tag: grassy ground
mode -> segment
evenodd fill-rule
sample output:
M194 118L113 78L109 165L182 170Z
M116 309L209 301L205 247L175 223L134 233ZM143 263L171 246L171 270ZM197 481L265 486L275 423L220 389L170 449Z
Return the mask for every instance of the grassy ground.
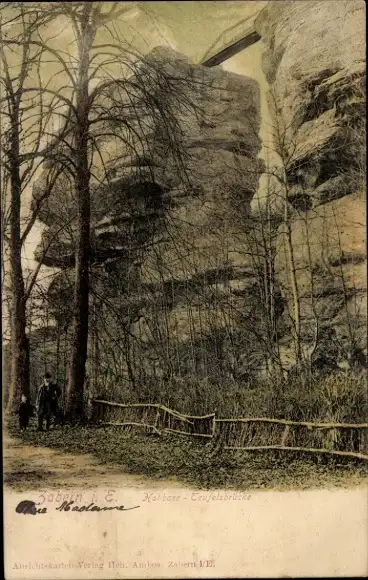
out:
M349 487L363 483L368 475L368 462L351 459L304 455L288 452L271 451L267 452L233 452L216 449L213 445L174 436L161 436L138 434L134 432L128 434L116 427L97 428L79 427L59 427L46 432L37 432L32 426L26 433L20 433L16 425L8 425L8 431L10 435L20 438L28 445L49 447L74 454L92 454L105 464L117 466L123 473L148 476L154 479L176 479L183 483L202 488L263 489L302 489L322 487Z

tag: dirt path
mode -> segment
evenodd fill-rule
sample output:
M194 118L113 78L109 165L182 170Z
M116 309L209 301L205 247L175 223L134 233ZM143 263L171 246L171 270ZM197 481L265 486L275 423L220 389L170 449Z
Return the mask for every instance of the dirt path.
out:
M144 477L126 474L117 468L100 463L97 459L90 455L75 455L54 450L49 448L26 445L19 439L13 438L4 432L3 439L3 457L4 485L22 491L47 487L52 488L71 488L75 487L92 488L110 486L118 487L147 488L165 488L179 487L179 483L174 480L157 481Z

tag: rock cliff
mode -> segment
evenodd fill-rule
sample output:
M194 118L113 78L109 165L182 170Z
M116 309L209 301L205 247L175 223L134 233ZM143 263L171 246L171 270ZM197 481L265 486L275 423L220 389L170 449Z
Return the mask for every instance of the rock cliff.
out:
M107 174L100 171L103 184L93 183L91 256L92 302L96 305L105 323L108 319L116 341L122 335L123 349L133 349L126 371L137 377L143 375L170 376L190 373L216 376L231 371L229 357L224 352L234 339L232 330L239 328L239 321L255 304L245 298L255 284L255 275L246 252L246 223L264 164L258 157L261 145L258 134L260 125L259 92L256 81L239 75L191 64L187 59L171 50L159 48L147 56L139 75L145 75L145 64L157 66L172 84L165 94L158 94L159 102L172 98L175 113L170 134L156 123L145 111L135 121L135 130L142 133L133 150L105 142L102 150L114 150L105 159ZM73 268L74 224L73 220L74 196L62 178L39 217L47 224L37 255L50 243L45 263L64 268L64 273L55 279L48 292L61 308L63 325L68 316L65 302L70 305ZM35 201L42 194L46 171L34 188ZM60 223L69 220L67 229L55 235ZM104 346L106 361L112 356ZM105 331L99 321L100 339ZM152 91L162 89L153 82Z
M292 235L301 311L303 340L311 342L317 319L320 332L328 330L328 342L336 341L346 356L353 343L366 352L366 232L365 225L366 205L364 189L365 167L365 4L359 0L334 2L329 0L322 2L309 0L305 2L271 1L257 18L255 25L264 45L263 68L270 86L269 102L274 126L281 129L281 139L285 147L284 162L289 199L295 208L292 224ZM285 255L280 245L277 270L279 279L288 285Z
M353 169L362 170L364 155L362 148L364 142L365 92L365 3L360 0L344 0L336 2L332 0L318 1L271 1L255 21L256 30L261 35L264 46L263 67L270 86L270 105L274 112L274 123L284 128L289 155L288 178L297 204L301 197L309 208L353 192L356 185Z
M183 56L162 47L149 54L138 73L149 88L149 97L168 106L174 114L167 127L160 125L156 114L144 107L132 122L139 138L132 148L107 140L102 144L105 171L97 167L92 188L91 286L91 332L90 361L98 359L98 385L128 380L134 387L152 376L163 379L192 376L248 380L268 364L277 348L285 368L293 365L290 270L285 254L283 214L251 213L251 202L257 190L264 164L260 158L260 97L257 83L250 78L192 64ZM366 278L364 173L364 112L365 108L364 5L359 1L311 1L302 2L270 1L254 23L264 45L263 67L270 87L270 106L274 124L285 128L282 136L288 199L291 203L290 230L299 303L303 351L313 354L315 366L335 367L339 360L363 361L366 344ZM61 179L40 215L47 227L37 256L48 243L46 263L64 268L48 289L57 319L67 330L71 313L74 238L74 196L67 181ZM162 70L171 83L169 91L147 72L152 64ZM35 202L42 191L47 171L33 190ZM58 232L63 222L69 225Z

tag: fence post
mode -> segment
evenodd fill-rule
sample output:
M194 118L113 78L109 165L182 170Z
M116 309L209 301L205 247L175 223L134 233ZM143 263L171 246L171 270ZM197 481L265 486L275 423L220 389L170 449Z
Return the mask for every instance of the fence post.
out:
M287 438L289 434L290 426L286 424L282 435L281 442L281 446L284 447L286 443Z

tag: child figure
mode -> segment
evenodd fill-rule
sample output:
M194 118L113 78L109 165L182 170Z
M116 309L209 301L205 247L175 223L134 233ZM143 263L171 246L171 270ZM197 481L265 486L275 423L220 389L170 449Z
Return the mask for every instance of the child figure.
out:
M32 415L33 414L33 410L31 405L28 401L27 396L23 395L22 394L21 401L18 411L19 419L19 426L21 430L21 431L26 430L29 424L29 419Z

